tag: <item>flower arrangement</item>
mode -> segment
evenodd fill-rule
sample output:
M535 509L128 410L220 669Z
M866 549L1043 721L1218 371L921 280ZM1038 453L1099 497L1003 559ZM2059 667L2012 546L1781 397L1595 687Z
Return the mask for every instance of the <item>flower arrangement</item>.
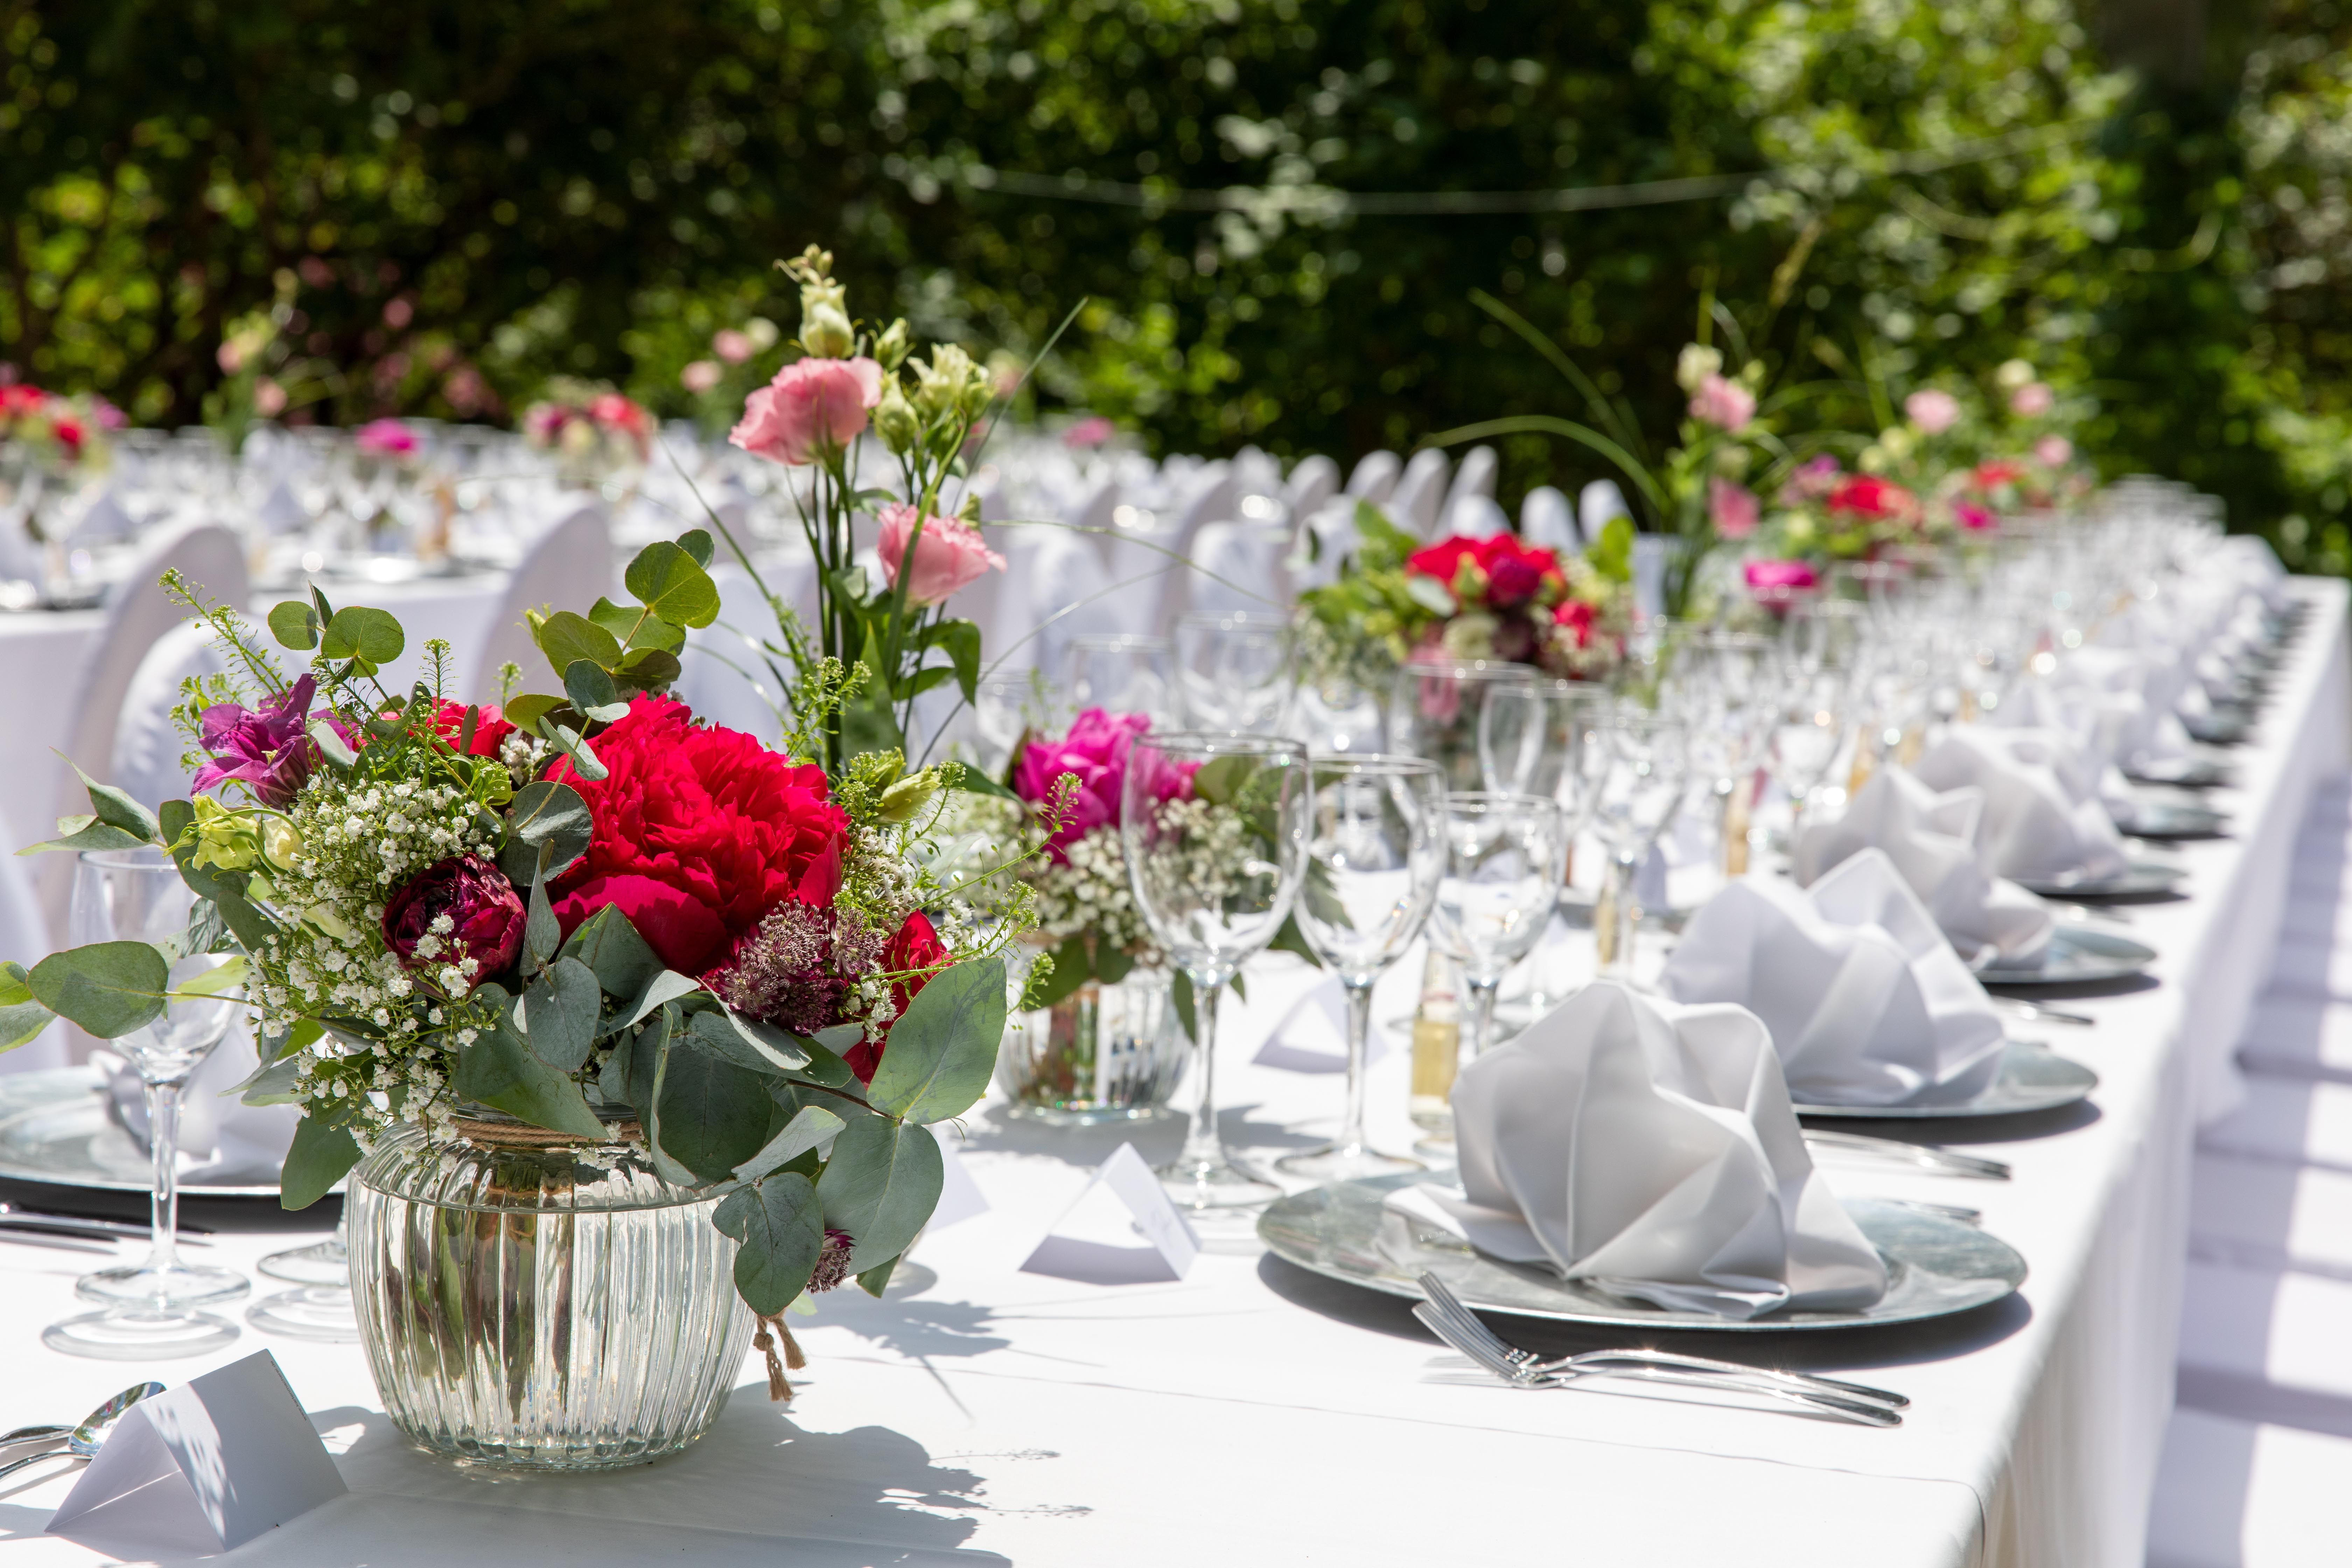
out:
M106 435L124 423L121 414L102 399L72 398L49 392L27 383L0 384L0 440L24 463L47 472L61 472L80 468L102 466L107 450Z
M550 383L546 395L525 409L522 425L526 441L532 448L554 455L562 478L573 484L592 484L620 471L643 466L650 456L653 422L646 409L607 384L557 378Z
M1411 660L1496 659L1533 665L1570 679L1601 679L1616 666L1631 609L1632 522L1617 519L1596 545L1582 554L1564 557L1507 534L1476 539L1455 536L1423 546L1368 505L1359 505L1357 547L1333 583L1303 592L1302 657L1316 679L1345 679L1369 690L1383 690L1396 669Z
M290 600L268 617L272 638L308 664L291 676L237 617L169 574L166 587L213 626L236 673L192 682L178 716L190 739L194 795L151 814L116 789L91 783L92 816L65 820L50 849L155 847L169 851L200 901L179 951L232 955L203 982L212 994L242 984L263 1057L244 1094L303 1112L281 1181L289 1207L312 1202L396 1124L415 1123L446 1136L457 1120L499 1111L528 1124L593 1141L632 1118L657 1169L678 1185L722 1194L715 1222L739 1241L738 1291L763 1319L851 1273L877 1293L938 1196L940 1155L924 1124L960 1114L986 1086L1008 1006L1002 947L1024 926L1021 901L982 909L929 869L930 842L956 767L908 769L896 750L861 752L835 772L697 720L667 692L687 630L716 616L710 537L698 531L641 551L625 575L632 603L532 616L532 632L564 692L469 707L444 694L448 646L427 644L429 677L396 692L377 679L406 646L399 622L381 609ZM110 942L0 973L0 1042L20 1044L58 1015L107 1039L145 1026L169 1001L167 953L145 942Z

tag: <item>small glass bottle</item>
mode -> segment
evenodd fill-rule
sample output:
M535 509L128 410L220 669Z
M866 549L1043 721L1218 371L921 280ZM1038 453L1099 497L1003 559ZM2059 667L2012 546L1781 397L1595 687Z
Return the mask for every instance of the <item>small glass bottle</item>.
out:
M1426 956L1419 1002L1412 1023L1410 1116L1426 1136L1420 1147L1437 1145L1450 1150L1452 1140L1451 1090L1459 1067L1462 1044L1459 999L1462 979L1458 962L1432 946Z

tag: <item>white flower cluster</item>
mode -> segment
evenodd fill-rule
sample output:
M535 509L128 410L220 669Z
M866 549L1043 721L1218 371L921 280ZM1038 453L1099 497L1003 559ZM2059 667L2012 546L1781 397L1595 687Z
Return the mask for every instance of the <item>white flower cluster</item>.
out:
M262 945L261 1026L280 1035L304 1016L363 1020L387 1035L372 1045L328 1035L301 1050L296 1068L304 1102L357 1099L362 1122L380 1125L399 1115L431 1120L445 1083L447 1045L470 1043L479 1021L457 1005L474 984L475 960L444 965L433 977L448 1002L424 989L384 942L381 929L387 897L415 874L457 855L494 853L495 837L466 794L449 783L378 782L357 787L323 770L298 795L270 853L276 868L257 878L253 895L272 909L282 929Z
M1158 962L1149 930L1136 906L1119 834L1114 827L1097 827L1065 847L1066 864L1042 856L1026 865L1027 879L1037 890L1036 916L1040 935L1055 944L1087 931L1149 963Z

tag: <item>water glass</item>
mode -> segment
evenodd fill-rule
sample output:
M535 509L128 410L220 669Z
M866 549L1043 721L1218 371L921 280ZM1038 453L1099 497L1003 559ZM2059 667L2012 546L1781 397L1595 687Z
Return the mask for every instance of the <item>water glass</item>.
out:
M1491 1045L1495 996L1505 973L1531 951L1549 922L1561 886L1567 854L1565 825L1559 804L1546 796L1479 791L1449 793L1444 803L1446 862L1429 924L1433 942L1461 963L1472 1000L1471 1051L1481 1055Z
M1174 642L1182 721L1190 728L1272 733L1282 731L1291 710L1296 687L1290 624L1285 616L1261 613L1188 615L1180 621Z
M1095 707L1115 713L1139 713L1150 719L1155 728L1172 729L1181 723L1171 672L1171 647L1165 638L1123 634L1088 634L1072 637L1065 655L1063 697L1073 714Z
M1621 706L1600 729L1601 739L1611 753L1611 763L1597 793L1593 826L1611 851L1609 877L1594 921L1600 970L1605 975L1627 981L1632 977L1635 937L1640 914L1634 884L1642 864L1680 809L1687 777L1687 735L1683 726L1668 718Z
M235 1270L184 1264L176 1255L178 1128L181 1096L191 1075L226 1036L238 1001L230 996L170 999L156 1020L110 1043L139 1071L144 1088L153 1174L151 1207L152 1247L144 1262L98 1270L77 1280L77 1293L105 1310L52 1324L42 1335L47 1345L67 1353L107 1359L137 1360L203 1353L231 1343L238 1330L199 1308L247 1294L250 1281ZM171 858L157 849L86 851L78 858L69 915L70 936L77 945L106 942L173 942L187 931L195 900ZM198 953L172 961L167 983L174 991L224 962L218 954Z
M1192 986L1195 1027L1192 1064L1182 1096L1189 1124L1182 1152L1158 1174L1178 1205L1197 1211L1262 1205L1278 1195L1280 1189L1239 1167L1226 1153L1216 1120L1213 1049L1222 993L1245 961L1268 946L1289 918L1302 882L1312 784L1305 747L1286 739L1225 732L1174 731L1139 737L1131 749L1122 791L1120 836L1137 907L1160 947Z
M1374 984L1419 937L1433 907L1446 862L1444 781L1438 764L1423 759L1373 754L1315 759L1304 886L1297 908L1298 925L1308 944L1346 989L1349 1019L1347 1099L1342 1131L1331 1145L1276 1162L1285 1173L1326 1183L1422 1169L1421 1162L1372 1150L1365 1128L1365 1076Z
M1537 681L1530 667L1496 661L1472 661L1458 663L1408 663L1396 676L1390 693L1388 748L1393 753L1427 758L1441 764L1452 790L1475 791L1484 781L1479 748L1480 721L1486 703L1496 690L1531 689Z

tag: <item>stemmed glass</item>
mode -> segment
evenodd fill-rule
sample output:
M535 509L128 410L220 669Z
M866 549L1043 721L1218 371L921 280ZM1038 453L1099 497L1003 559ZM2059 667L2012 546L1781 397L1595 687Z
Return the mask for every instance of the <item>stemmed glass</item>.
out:
M1312 784L1305 747L1288 739L1242 734L1173 731L1139 737L1131 749L1122 793L1121 840L1136 904L1156 942L1192 985L1195 1024L1192 1069L1186 1079L1187 1135L1180 1156L1158 1173L1178 1205L1196 1211L1265 1204L1280 1195L1280 1189L1242 1169L1227 1156L1217 1122L1213 1083L1214 1047L1221 994L1245 961L1269 945L1291 913L1303 877Z
M1600 729L1599 735L1612 754L1612 764L1599 790L1594 823L1612 855L1602 909L1596 911L1595 929L1601 973L1622 980L1631 980L1639 913L1634 884L1642 864L1680 808L1687 776L1687 735L1683 726L1668 718L1620 706Z
M1559 805L1548 796L1481 791L1449 794L1444 800L1445 865L1431 919L1432 940L1461 963L1472 1000L1472 1056L1482 1055L1491 1045L1496 993L1508 969L1528 953L1548 925L1559 895L1567 853L1565 826Z
M1813 799L1835 760L1844 740L1851 672L1843 661L1832 658L1811 665L1794 661L1784 670L1783 690L1773 722L1770 746L1771 768L1790 801L1789 844L1791 850Z
M1274 733L1283 730L1295 695L1290 625L1286 616L1259 613L1187 615L1178 625L1175 639L1177 676L1184 722L1192 728Z
M1471 660L1464 663L1409 664L1397 673L1390 696L1388 737L1391 752L1435 760L1444 769L1450 789L1473 790L1482 782L1478 735L1485 705L1496 691L1533 688L1536 677L1528 666Z
M335 1342L357 1342L358 1329L350 1285L346 1225L340 1220L331 1238L303 1247L282 1250L264 1257L257 1266L261 1274L295 1284L296 1289L276 1292L247 1308L247 1320L263 1330L289 1336Z
M1778 668L1770 639L1750 634L1721 632L1711 635L1701 647L1696 678L1685 690L1685 710L1692 773L1708 784L1713 798L1712 815L1719 837L1718 868L1727 878L1746 872L1749 799L1769 694L1769 684Z
M1349 1011L1346 1117L1337 1141L1322 1149L1278 1160L1278 1169L1323 1183L1423 1169L1420 1162L1370 1149L1365 1129L1365 1079L1374 984L1420 935L1434 903L1446 860L1444 780L1438 765L1424 759L1374 755L1320 757L1312 763L1313 791L1304 887L1297 907L1299 927L1310 946L1345 987Z
M238 1001L233 996L173 996L155 1021L112 1042L140 1073L144 1088L153 1172L151 1252L143 1262L86 1274L77 1283L78 1294L106 1308L45 1329L43 1342L62 1352L105 1359L132 1360L202 1353L231 1343L238 1331L231 1323L197 1309L247 1294L250 1281L233 1270L184 1264L176 1254L178 1128L181 1095L190 1077L226 1033ZM170 857L155 849L83 852L79 858L68 921L75 942L139 942L175 952L188 930L194 899ZM215 954L201 952L171 960L168 984L175 992L223 961Z
M1172 728L1179 722L1171 669L1171 647L1165 638L1123 634L1088 634L1072 637L1066 653L1064 690L1073 714L1090 708L1144 714L1157 726Z

